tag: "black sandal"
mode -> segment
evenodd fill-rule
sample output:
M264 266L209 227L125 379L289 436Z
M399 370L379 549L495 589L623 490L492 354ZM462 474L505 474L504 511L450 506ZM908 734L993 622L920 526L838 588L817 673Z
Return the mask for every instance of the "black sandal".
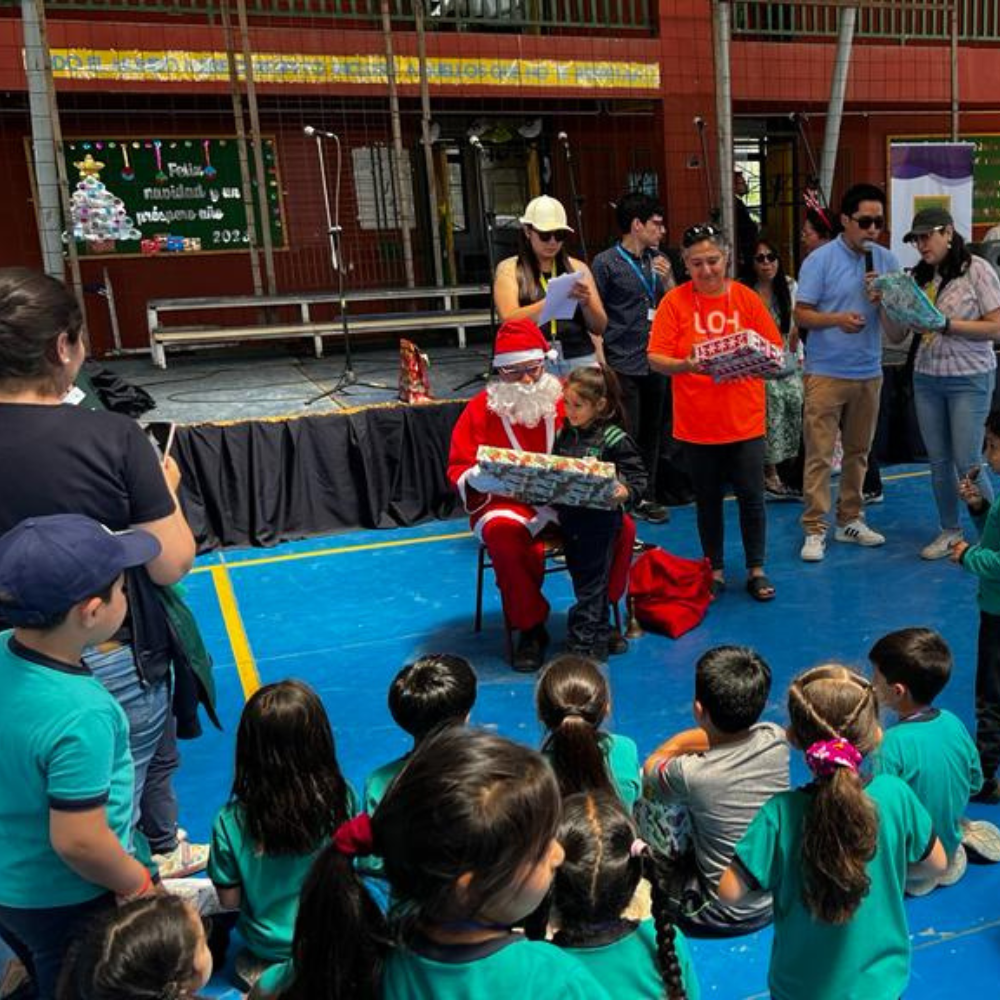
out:
M747 578L746 587L747 591L753 599L759 602L767 602L771 600L775 597L775 589L769 580L766 575L760 575Z

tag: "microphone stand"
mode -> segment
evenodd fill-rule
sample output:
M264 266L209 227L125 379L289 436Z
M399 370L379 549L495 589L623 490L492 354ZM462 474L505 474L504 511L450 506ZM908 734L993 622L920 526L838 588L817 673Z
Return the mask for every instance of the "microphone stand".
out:
M711 217L717 213L717 207L713 203L713 195L708 154L707 141L705 131L706 123L702 117L696 116L693 121L698 131L702 157L702 175L705 187L706 202Z
M585 261L588 257L582 215L583 199L578 195L575 177L575 171L568 136L564 133L560 133L558 140L562 143L567 164L570 188L577 230L577 235L582 257Z
M306 400L305 405L310 405L324 398L330 398L339 405L343 405L333 397L349 386L358 385L382 389L388 388L380 384L359 381L354 370L348 319L344 267L341 242L343 230L339 223L340 188L342 161L341 143L338 136L331 132L324 132L308 127L305 133L315 138L329 246L331 267L337 272L341 328L345 352L345 367L333 387ZM323 144L324 138L331 138L335 141L337 150L336 183L333 211L331 209Z
M481 222L486 238L490 289L489 294L491 354L489 369L484 372L477 373L461 383L453 387L452 391L460 391L479 382L488 381L492 367L492 361L498 325L498 319L492 285L495 267L495 243L494 236L496 216L487 206L485 198L485 185L483 179L483 161L486 151L478 137L473 137L470 141L476 160L475 182Z

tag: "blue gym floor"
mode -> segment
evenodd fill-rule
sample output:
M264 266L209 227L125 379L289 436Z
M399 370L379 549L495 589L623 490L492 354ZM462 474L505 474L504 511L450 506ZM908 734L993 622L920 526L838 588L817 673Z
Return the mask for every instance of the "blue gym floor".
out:
M406 750L409 741L394 726L385 705L387 685L400 666L425 652L446 651L467 655L477 670L481 687L472 722L536 746L541 736L532 705L534 678L512 673L503 658L502 622L495 588L487 587L484 632L473 634L476 546L463 519L392 531L365 531L285 545L277 549L218 553L202 559L187 581L188 593L215 659L220 711L226 729L182 746L183 764L177 780L183 823L197 841L207 837L214 812L228 796L234 731L246 692L257 684L297 676L320 691L334 726L342 768L359 791L369 770ZM790 677L803 668L831 658L866 668L866 651L884 632L910 624L938 628L953 648L957 670L939 702L972 724L976 631L975 580L947 561L928 563L917 552L937 531L925 468L887 469L884 504L870 509L870 521L889 537L885 548L871 550L830 542L825 563L804 565L797 556L801 540L798 504L769 505L769 573L778 591L775 602L757 605L743 589L742 557L733 503L727 504L729 588L711 608L702 625L678 641L647 634L609 665L615 707L609 727L635 738L643 755L676 729L689 725L693 662L706 649L719 643L746 643L758 649L773 667L774 691L765 716L784 722L784 691ZM961 884L908 903L915 964L908 999L996 995L1000 972L1000 866L971 866ZM704 996L725 1000L766 996L769 931L728 942L695 942L693 947ZM640 525L640 536L685 557L699 555L693 507L676 509L668 526ZM552 605L553 650L558 649L572 592L565 573L549 575L545 587ZM1000 808L972 805L969 815L1000 822ZM235 996L222 975L215 976L213 994Z

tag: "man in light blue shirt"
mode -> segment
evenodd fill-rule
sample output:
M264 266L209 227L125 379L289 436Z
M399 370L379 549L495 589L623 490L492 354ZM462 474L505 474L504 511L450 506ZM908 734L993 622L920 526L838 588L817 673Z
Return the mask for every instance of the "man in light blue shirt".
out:
M863 516L862 488L877 420L881 385L882 328L891 324L880 304L881 294L871 285L876 275L901 269L895 256L875 242L884 227L885 193L873 184L857 184L846 191L841 204L842 235L811 253L800 272L795 322L809 331L806 347L804 424L805 462L803 487L805 506L802 522L805 533L801 559L814 562L824 559L828 515L831 507L831 466L838 429L841 434L844 452L836 514L835 540L869 546L884 545L885 537L867 525Z

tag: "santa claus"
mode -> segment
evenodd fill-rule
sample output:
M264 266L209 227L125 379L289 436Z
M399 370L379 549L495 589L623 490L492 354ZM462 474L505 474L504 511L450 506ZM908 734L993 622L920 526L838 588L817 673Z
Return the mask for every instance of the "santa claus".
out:
M537 325L526 318L504 322L497 333L491 380L485 389L469 401L453 430L447 476L457 489L470 516L472 529L488 550L508 625L519 633L514 659L514 669L531 672L541 667L549 639L545 625L550 607L542 592L544 573L544 546L537 536L547 524L557 521L555 512L549 507L536 508L490 492L497 484L478 468L477 453L480 445L549 454L564 417L561 381L545 371L545 361L553 356L547 341ZM613 564L609 590L611 601L619 601L625 590L635 526L629 521L629 529L623 531Z

